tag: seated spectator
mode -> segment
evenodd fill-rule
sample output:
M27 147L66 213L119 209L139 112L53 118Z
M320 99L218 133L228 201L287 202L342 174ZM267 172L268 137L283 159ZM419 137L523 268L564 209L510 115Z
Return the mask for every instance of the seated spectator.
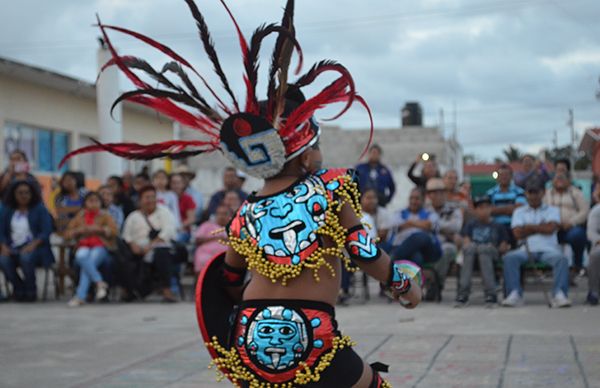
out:
M488 196L475 198L474 209L475 217L465 225L461 233L463 237L463 264L460 270L458 290L455 307L462 307L467 305L469 299L473 269L476 260L479 264L479 267L483 281L485 301L486 305L493 305L497 303L495 272L495 262L510 248L509 239L505 228L500 224L493 222L491 215L491 201Z
M147 186L151 185L151 183L149 175L143 172L142 172L135 175L132 186L132 190L131 199L133 203L135 209L139 208L139 191L143 188Z
M583 257L587 242L586 231L584 226L589 210L589 204L586 200L581 190L571 185L571 181L568 175L561 173L557 173L552 181L552 186L546 193L544 199L544 203L558 208L560 212L560 221L558 235L558 240L560 244L569 244L573 252L573 264L572 269L575 275L583 268Z
M123 239L128 243L133 254L142 262L143 272L149 272L149 276L145 277L139 284L139 294L144 297L151 293L153 287L151 275L158 278L158 286L162 293L164 302L173 302L177 301L170 288L170 280L173 275L174 261L171 251L171 242L176 236L176 224L172 213L166 208L157 204L156 188L148 186L139 190L140 202L140 209L133 212L126 218L122 234Z
M126 217L135 210L135 206L128 192L124 181L121 177L117 176L112 176L107 179L107 184L111 189L113 193L114 199L114 204L122 210L124 217Z
M470 196L459 190L458 185L458 175L456 170L450 168L443 176L443 182L445 187L446 193L446 204L451 208L458 208L462 210L463 215L469 207L469 200Z
M242 204L242 199L240 196L238 191L234 190L230 190L225 192L223 197L222 204L226 205L231 210L234 215Z
M194 234L194 241L197 246L194 258L194 269L197 275L210 259L227 250L227 246L222 244L221 241L225 241L227 238L225 227L231 219L233 215L232 210L227 206L222 204L217 207L215 215L212 220L208 220L201 224Z
M184 243L190 242L191 232L191 228L195 223L196 219L195 214L196 205L192 197L185 192L186 185L183 176L180 174L173 174L170 178L170 188L176 195L178 199L178 210L181 221L181 226L178 231L177 241Z
M110 186L106 185L102 185L98 190L98 194L99 193L102 200L102 208L105 209L112 218L116 225L118 230L121 230L124 220L124 214L122 208L118 207L114 202L114 198L113 191Z
M90 192L85 196L83 208L69 223L65 233L65 238L76 240L75 262L80 267L79 282L75 295L68 303L68 307L78 307L84 304L92 281L96 287L96 300L100 301L106 299L108 295L108 286L99 271L100 267L109 263L110 259L108 249L115 249L115 239L118 234L117 226L108 212L102 210L102 197L96 192Z
M600 185L596 185L593 194L593 198L596 203L590 212L587 219L587 237L591 244L591 250L589 255L588 272L587 270L588 280L588 294L586 300L588 304L595 306L599 304L600 282Z
M196 206L194 215L195 221L201 220L204 204L204 198L201 192L192 186L192 182L195 178L196 174L191 171L187 165L181 165L174 169L174 174L179 174L183 178L185 189L185 193L190 196L193 200Z
M83 205L83 200L87 192L87 191L84 187L80 187L78 183L78 177L76 173L71 171L67 171L62 176L59 182L59 192L55 198L55 207L57 222L57 231L60 233L64 232L67 225L81 209Z
M538 182L545 186L546 182L550 181L550 176L544 165L541 161L536 159L533 155L527 154L522 157L521 162L521 170L516 172L514 178L515 184L521 188L525 188L528 181L532 179Z
M504 226L509 237L512 247L516 247L516 242L512 233L511 223L513 212L520 206L526 204L525 191L513 183L512 174L512 168L507 164L501 164L498 169L497 185L491 189L487 191L486 195L490 197L492 205L491 213L494 221L495 222Z
M157 170L152 176L152 184L156 190L157 203L167 208L171 212L175 219L176 228L178 229L182 226L182 221L180 216L178 199L176 194L173 191L169 190L169 176L165 170Z
M462 182L459 185L458 190L467 200L469 209L473 207L472 200L471 202L472 192L472 186L470 181L467 180Z
M407 174L410 180L419 188L424 191L426 188L426 184L428 180L435 177L439 177L439 172L437 164L435 160L432 156L429 156L427 160L424 159L425 154L420 154L410 166ZM422 163L422 169L420 177L415 175L414 170Z
M8 189L11 184L18 181L29 181L40 194L42 192L38 181L30 172L30 165L27 156L23 150L13 150L9 156L9 163L6 170L0 176L0 201L3 200Z
M391 172L385 165L381 163L382 150L380 146L375 144L370 147L368 157L368 162L360 164L356 167L356 171L359 177L359 188L362 193L368 188L374 188L378 195L379 206L385 207L390 202L394 195L395 191L395 183Z
M37 294L35 268L40 265L47 267L54 262L54 257L50 247L49 238L52 231L52 217L42 202L39 191L35 185L29 181L18 181L9 186L5 199L4 204L0 210L0 267L4 273L6 280L13 286L13 297L18 301L36 301ZM16 272L19 265L23 274L23 278Z
M542 262L552 266L554 277L554 287L553 291L554 297L552 303L552 307L568 307L572 304L568 298L569 276L568 261L563 254L557 238L557 233L560 223L560 214L558 208L544 204L542 201L544 194L543 182L532 179L528 181L526 188L527 205L515 209L512 219L513 232L516 239L524 241L524 245L517 249L509 252L503 257L505 286L508 295L503 302L503 306L512 307L522 304L522 290L520 282L520 276L521 266L529 261Z
M447 275L451 264L456 258L458 251L457 247L460 241L460 233L463 223L463 214L461 209L457 207L452 207L446 203L447 190L443 180L439 178L432 178L426 184L427 194L431 202L431 206L428 210L437 215L437 234L442 250L441 258L435 264L433 268L436 273L438 282L437 287L428 287L428 295L425 295L425 300L440 300L441 296L441 292L444 288Z
M218 205L223 202L224 197L226 192L232 190L237 192L240 198L240 202L246 199L247 194L241 189L244 181L239 177L237 172L235 168L231 167L227 167L224 171L223 176L223 188L215 193L211 197L203 218L207 219L209 217L213 215Z
M414 188L411 192L409 198L409 204L408 208L397 212L391 217L390 224L392 228L391 242L392 246L390 256L396 260L410 260L422 267L426 263L432 263L438 261L441 255L441 246L435 234L437 228L438 218L435 212L427 210L423 208L424 200L424 194L420 189Z

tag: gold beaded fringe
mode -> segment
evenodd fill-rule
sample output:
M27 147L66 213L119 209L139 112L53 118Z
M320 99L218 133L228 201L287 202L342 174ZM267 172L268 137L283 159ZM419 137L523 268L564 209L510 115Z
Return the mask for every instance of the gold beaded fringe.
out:
M320 379L320 375L330 364L338 350L348 347L355 346L349 336L342 336L333 338L332 349L327 353L322 355L316 367L311 369L305 362L301 362L302 369L300 369L296 372L294 380L287 383L275 384L260 381L253 372L244 366L235 346L228 350L220 345L216 337L213 337L211 342L206 344L207 348L212 348L221 356L212 360L209 368L215 367L218 369L217 374L217 380L221 381L226 377L232 381L235 386L239 386L239 381L245 381L249 383L251 388L292 388L299 385L305 385L312 382L318 382ZM222 373L220 369L228 371Z
M328 236L333 240L334 246L325 248L320 247L308 258L297 265L289 264L280 264L274 263L265 258L263 250L259 246L252 243L249 238L243 239L235 237L230 237L227 244L238 253L246 258L248 269L253 270L270 279L275 284L279 279L284 287L289 280L298 277L304 268L312 269L315 280L319 282L318 270L324 266L330 270L332 277L336 275L333 267L325 260L325 256L341 257L347 271L356 272L358 268L350 266L351 262L343 253L347 235L347 230L340 223L338 214L346 202L350 205L358 218L361 218L360 193L356 184L348 174L337 178L343 181L334 192L334 199L330 198L324 193L328 201L328 206L325 216L325 224L315 232L320 235Z

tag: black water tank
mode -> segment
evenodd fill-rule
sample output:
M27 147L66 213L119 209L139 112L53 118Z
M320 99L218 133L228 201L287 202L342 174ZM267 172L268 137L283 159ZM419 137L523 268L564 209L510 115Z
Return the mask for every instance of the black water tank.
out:
M422 126L422 110L420 104L416 102L407 102L401 112L402 116L402 126Z

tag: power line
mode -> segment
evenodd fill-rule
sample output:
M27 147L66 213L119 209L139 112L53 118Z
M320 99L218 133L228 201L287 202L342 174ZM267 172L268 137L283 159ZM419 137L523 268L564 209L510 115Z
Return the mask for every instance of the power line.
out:
M366 28L375 25L380 26L401 21L416 21L439 17L456 18L467 16L476 16L503 11L513 11L523 7L546 5L553 0L517 0L515 1L500 1L455 9L450 8L439 10L427 10L411 12L402 12L355 18L332 20L323 20L303 23L299 25L303 32L318 32L329 30ZM87 40L57 40L53 41L42 41L21 43L17 45L0 47L4 51L17 51L47 49L79 49L95 47L89 44ZM197 39L197 32L180 32L152 35L156 39L166 39L172 42L193 40ZM214 39L229 38L231 34L224 31L218 31L212 35ZM141 42L137 42L136 46L142 46ZM591 0L572 0L581 2Z

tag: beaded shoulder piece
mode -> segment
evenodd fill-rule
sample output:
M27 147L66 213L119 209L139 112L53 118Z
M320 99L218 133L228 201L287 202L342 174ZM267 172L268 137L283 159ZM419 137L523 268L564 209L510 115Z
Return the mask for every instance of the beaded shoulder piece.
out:
M335 277L335 270L323 257L327 255L340 257L348 268L350 261L343 253L345 241L348 231L340 224L338 214L344 204L348 202L360 219L359 192L351 170L343 169L325 169L302 179L284 191L270 196L260 197L251 195L242 205L228 226L229 244L236 252L245 257L249 268L271 279L274 283L279 281L285 286L288 280L295 278L306 268L313 270L314 279L319 281L318 270L323 266L327 266ZM335 243L330 247L323 247L323 236L328 236Z

